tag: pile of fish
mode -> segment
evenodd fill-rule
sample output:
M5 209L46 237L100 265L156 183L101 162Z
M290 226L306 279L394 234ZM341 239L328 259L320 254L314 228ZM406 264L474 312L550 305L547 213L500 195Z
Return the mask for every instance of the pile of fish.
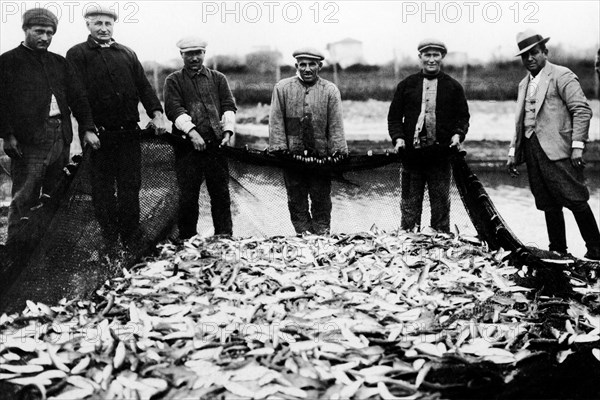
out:
M557 347L557 362L562 362L575 351L591 351L600 363L600 327L598 315L578 301L542 296L516 283L535 272L529 266L511 267L508 251L490 251L475 238L427 231L383 233L374 228L370 232L348 235L231 239L225 238L193 239L182 245L162 244L157 257L123 271L123 275L106 282L97 292L96 301L65 299L54 307L29 301L22 314L0 316L0 384L39 392L39 398L58 399L91 398L114 399L175 399L209 397L225 398L436 399L444 385L436 380L435 372L451 361L492 366L506 372L502 377L507 384L515 376L509 372L520 362L535 355L543 343ZM575 291L597 297L600 290L572 277ZM550 319L552 309L563 317ZM467 386L466 380L451 384Z

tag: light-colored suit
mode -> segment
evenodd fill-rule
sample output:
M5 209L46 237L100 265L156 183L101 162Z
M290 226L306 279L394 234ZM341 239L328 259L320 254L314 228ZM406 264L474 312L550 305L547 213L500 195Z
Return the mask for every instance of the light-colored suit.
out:
M585 143L588 139L588 133L592 111L582 90L577 77L571 70L565 67L546 62L546 64L540 73L540 81L536 92L535 131L541 146L548 158L553 161L570 158L572 150L572 143L576 141ZM515 160L518 165L525 161L523 149L524 129L523 123L525 112L524 107L530 75L528 74L519 84L516 114L516 130L510 147L515 149Z

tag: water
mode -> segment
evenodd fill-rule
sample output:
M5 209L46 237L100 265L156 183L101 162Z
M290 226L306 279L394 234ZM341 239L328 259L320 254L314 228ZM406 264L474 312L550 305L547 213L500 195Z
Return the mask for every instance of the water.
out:
M548 242L544 214L535 208L534 198L530 191L526 172L521 166L521 175L517 178L512 178L505 171L488 171L476 173L503 218L511 229L523 243L544 249L548 249ZM582 257L586 251L585 245L571 211L564 209L567 234L568 251L575 256ZM586 175L588 186L590 190L590 205L598 222L600 218L600 174L596 171L587 171Z
M359 183L360 187L349 186L335 181L332 190L332 232L357 232L369 230L373 225L388 232L397 229L400 223L399 188L398 171L396 167L389 166L369 175L344 174L349 180ZM230 185L233 203L234 235L239 236L252 236L293 235L294 231L289 220L285 190L283 182L274 180L272 171L243 168L236 173L237 167L231 166L232 173L238 176ZM518 178L511 178L502 167L497 170L476 172L499 212L510 228L524 244L547 250L548 242L544 214L535 208L534 199L529 188L526 171L522 171ZM453 186L451 220L452 228L469 235L475 233L455 187ZM575 256L582 257L587 251L571 212L565 209L565 217L569 250ZM600 218L600 175L595 171L588 171L588 181L591 197L589 202L598 222ZM206 236L213 234L209 208L201 206L201 216L198 227L201 235ZM425 197L422 220L423 226L427 226L429 219L428 201ZM208 195L203 188L202 204L209 204Z

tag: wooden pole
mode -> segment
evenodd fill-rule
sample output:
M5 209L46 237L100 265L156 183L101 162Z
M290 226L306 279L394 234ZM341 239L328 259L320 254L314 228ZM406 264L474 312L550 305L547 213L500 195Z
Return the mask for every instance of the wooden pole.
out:
M338 86L340 86L339 85L338 66L337 62L336 61L333 65L333 80L335 85Z

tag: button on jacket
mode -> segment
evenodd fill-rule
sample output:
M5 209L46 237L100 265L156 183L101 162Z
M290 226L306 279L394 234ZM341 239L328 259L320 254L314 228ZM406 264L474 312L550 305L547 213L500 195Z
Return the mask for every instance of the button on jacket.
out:
M80 133L94 130L94 124L85 91L72 65L63 57L51 52L44 52L38 53L22 45L5 53L0 56L0 138L8 138L12 133L20 143L35 145L44 140L45 122L49 115L52 93L55 97L61 113L63 139L65 143L70 143L72 139L71 110L77 119Z
M312 86L305 85L298 77L291 77L281 81L276 85L272 95L270 118L270 151L288 150L294 153L300 153L306 150L317 156L331 155L336 152L346 154L348 150L344 132L341 97L338 88L332 83L321 78Z
M446 147L450 145L452 136L456 134L460 135L461 142L463 141L468 130L470 116L465 95L461 85L456 80L441 71L437 76L438 82L436 102L436 140L442 146ZM405 139L407 149L413 149L413 137L418 119L421 112L422 95L424 74L420 72L408 77L399 83L388 114L388 129L394 145L398 139Z
M105 127L107 129L119 129L123 126L130 126L139 122L138 104L140 99L149 116L152 116L154 111L163 111L162 106L147 78L143 68L134 51L124 45L114 42L107 47L101 47L90 35L87 41L73 46L67 53L67 59L73 63L80 73L82 82L86 86L96 125Z

